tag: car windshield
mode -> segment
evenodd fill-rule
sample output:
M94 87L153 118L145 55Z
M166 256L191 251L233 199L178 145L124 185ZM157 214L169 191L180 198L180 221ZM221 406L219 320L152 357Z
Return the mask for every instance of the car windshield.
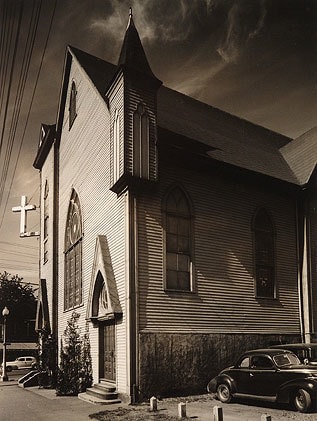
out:
M293 354L289 353L282 353L284 354L279 354L274 356L273 359L275 363L278 367L283 367L291 365L296 365L300 364L300 359L299 361L298 357Z

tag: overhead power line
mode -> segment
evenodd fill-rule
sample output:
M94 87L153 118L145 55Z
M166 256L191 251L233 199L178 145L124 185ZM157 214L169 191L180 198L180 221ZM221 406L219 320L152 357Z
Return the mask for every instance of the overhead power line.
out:
M35 41L35 38L38 26L42 2L38 4L33 2L32 14L29 27L26 44L24 51L18 84L14 103L13 110L7 143L3 167L0 182L0 203L2 198L4 190L11 158L14 141L18 124L21 108L25 88Z
M13 77L14 71L15 63L18 47L19 36L21 28L21 25L23 13L23 2L20 2L20 7L17 32L15 39L13 56L8 87L8 89L5 107L2 130L1 134L0 143L0 154L2 148L7 116L10 96Z
M0 223L0 228L2 226L6 209L8 204L9 197L16 171L22 147L24 141L27 128L36 91L40 74L42 69L44 59L47 48L48 42L50 35L55 15L57 4L57 0L55 0L51 17L50 21L43 51L35 82L31 99L29 106L25 124L24 127L21 140L19 146L17 156L15 163L11 180L9 188L9 192L6 199L5 205L4 205ZM3 198L3 194L0 198L0 204Z

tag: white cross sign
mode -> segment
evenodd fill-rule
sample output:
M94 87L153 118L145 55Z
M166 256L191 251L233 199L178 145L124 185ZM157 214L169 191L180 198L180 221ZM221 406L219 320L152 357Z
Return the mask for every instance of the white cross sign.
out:
M37 209L35 205L27 205L27 197L25 196L21 196L21 205L16 207L13 207L12 210L14 212L21 212L20 227L20 237L24 237L39 236L39 232L26 232L27 215L27 211L33 210Z

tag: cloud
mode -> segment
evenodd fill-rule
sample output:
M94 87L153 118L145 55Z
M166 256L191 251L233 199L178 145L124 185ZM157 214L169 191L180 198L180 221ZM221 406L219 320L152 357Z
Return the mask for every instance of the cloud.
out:
M173 83L172 82L173 89L195 98L203 101L206 100L206 88L210 83L211 79L221 72L227 64L224 62L219 60L212 63L207 64L204 66L200 66L199 72L193 72L189 68L188 73L184 72L183 77Z
M211 13L216 0L194 0L190 1L186 0L160 0L159 2L155 0L135 0L131 2L126 0L122 1L118 0L112 0L109 14L103 18L97 17L91 20L89 26L90 30L94 31L109 38L114 39L124 30L127 23L129 6L132 5L134 19L138 28L143 42L152 43L157 41L170 43L182 41L186 40L194 27L193 22L200 12L206 14Z
M227 21L227 27L224 41L222 43L217 50L217 51L224 61L228 63L236 62L243 51L248 41L256 36L264 26L266 14L265 0L260 0L256 1L252 0L246 0L244 1L234 1L228 12Z

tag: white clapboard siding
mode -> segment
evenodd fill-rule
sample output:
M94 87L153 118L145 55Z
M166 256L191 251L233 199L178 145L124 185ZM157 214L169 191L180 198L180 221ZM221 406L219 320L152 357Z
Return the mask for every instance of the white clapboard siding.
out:
M53 218L54 210L53 212L54 188L54 147L52 147L41 170L41 200L40 204L41 208L40 235L40 277L42 279L46 279L48 301L50 322L51 328L53 322L52 318L53 306L53 233ZM48 260L44 263L44 247L43 243L44 237L44 194L46 181L48 184L49 191L48 198L48 210L49 214L47 248L48 246Z
M284 334L299 333L299 322L296 259L295 202L281 192L266 191L256 186L245 188L236 183L206 173L201 175L174 167L160 167L160 187L157 194L140 196L138 201L139 247L139 256L140 326L141 330L178 332L177 331L236 333ZM162 249L163 245L162 210L161 200L167 188L179 180L191 198L194 208L194 229L195 293L165 292L163 288L163 269ZM277 300L261 300L254 297L254 275L251 222L255 209L264 205L272 215L276 230L276 266Z
M64 312L64 239L67 214L72 187L76 190L79 197L82 212L83 232L82 248L83 252L82 270L83 288L83 305L75 309L80 315L80 326L84 332L86 321L86 308L91 280L96 240L97 235L106 235L108 241L114 273L118 289L119 298L123 312L123 320L116 326L117 356L117 386L119 391L126 392L126 341L125 318L125 237L124 196L119 197L109 190L110 182L110 114L105 102L80 67L74 61L71 67L69 88L73 79L76 83L77 95L77 116L70 130L68 128L68 108L69 94L67 98L60 149L60 178L59 251L59 334L61 335L71 314L71 311ZM98 331L90 323L91 349L92 353L94 381L98 381Z

